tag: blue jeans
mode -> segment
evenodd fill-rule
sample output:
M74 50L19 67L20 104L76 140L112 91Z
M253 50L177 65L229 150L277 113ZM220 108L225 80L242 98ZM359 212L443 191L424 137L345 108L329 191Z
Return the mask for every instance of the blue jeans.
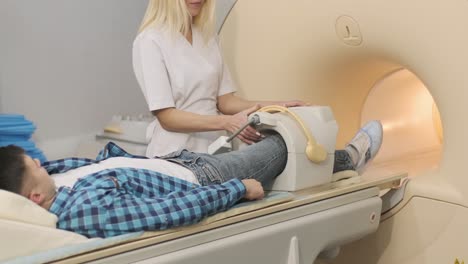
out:
M191 170L195 174L201 185L219 184L235 178L241 179L256 179L264 185L272 180L282 172L286 165L288 155L286 146L281 136L277 134L273 134L268 136L260 142L250 145L240 150L214 155L200 153L196 153L185 150L180 150L161 157L166 160L177 163ZM354 169L350 158L347 152L343 150L337 150L335 154L334 172L350 169Z

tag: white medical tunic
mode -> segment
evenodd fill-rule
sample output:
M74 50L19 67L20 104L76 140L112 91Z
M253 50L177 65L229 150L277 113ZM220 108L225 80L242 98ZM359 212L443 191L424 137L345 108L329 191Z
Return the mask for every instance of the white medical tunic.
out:
M181 34L175 34L163 29L148 28L137 36L133 45L133 65L135 74L144 95L150 111L173 107L177 109L203 115L219 115L217 108L217 97L235 91L233 83L229 72L223 61L217 38L213 37L210 41L206 42L198 29L194 27L192 31L192 44ZM148 127L147 136L152 136L146 153L148 157L160 156L183 148L196 152L207 152L208 145L225 133L221 131L186 133L171 132L164 129L157 119Z

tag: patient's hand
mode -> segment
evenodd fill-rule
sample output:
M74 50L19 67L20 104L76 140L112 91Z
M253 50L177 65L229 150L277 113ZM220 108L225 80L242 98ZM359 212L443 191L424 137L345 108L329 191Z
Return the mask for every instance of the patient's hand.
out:
M242 182L246 188L246 192L244 196L245 199L250 200L255 200L262 199L264 196L264 191L262 185L257 180L251 179L243 179Z

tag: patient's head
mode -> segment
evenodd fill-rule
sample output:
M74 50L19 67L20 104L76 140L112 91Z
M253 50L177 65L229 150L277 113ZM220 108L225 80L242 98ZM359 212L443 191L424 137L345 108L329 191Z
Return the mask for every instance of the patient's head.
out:
M51 198L55 195L55 185L53 180L41 165L39 160L33 159L26 154L22 148L11 145L6 147L0 147L0 189L16 193L28 198L43 207L45 202L49 202Z
M20 193L26 169L23 156L24 157L25 153L23 149L15 146L10 145L10 146L0 148L0 189L1 189L16 193Z

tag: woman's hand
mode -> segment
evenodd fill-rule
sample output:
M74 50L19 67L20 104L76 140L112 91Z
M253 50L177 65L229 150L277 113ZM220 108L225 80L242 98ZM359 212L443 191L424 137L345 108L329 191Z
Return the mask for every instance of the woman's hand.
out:
M306 106L310 106L312 104L305 102L304 102L300 100L291 100L287 101L283 101L275 102L276 105L278 105L286 107Z
M282 101L281 104L282 106L286 107L303 106L307 106L311 104L309 103L308 103L298 100L292 100L290 101Z
M253 106L234 115L229 116L225 125L224 124L224 129L229 132L234 133L248 122L248 115L258 110L261 107L257 104ZM261 134L251 126L248 126L237 136L240 140L250 145L261 140L262 138Z

